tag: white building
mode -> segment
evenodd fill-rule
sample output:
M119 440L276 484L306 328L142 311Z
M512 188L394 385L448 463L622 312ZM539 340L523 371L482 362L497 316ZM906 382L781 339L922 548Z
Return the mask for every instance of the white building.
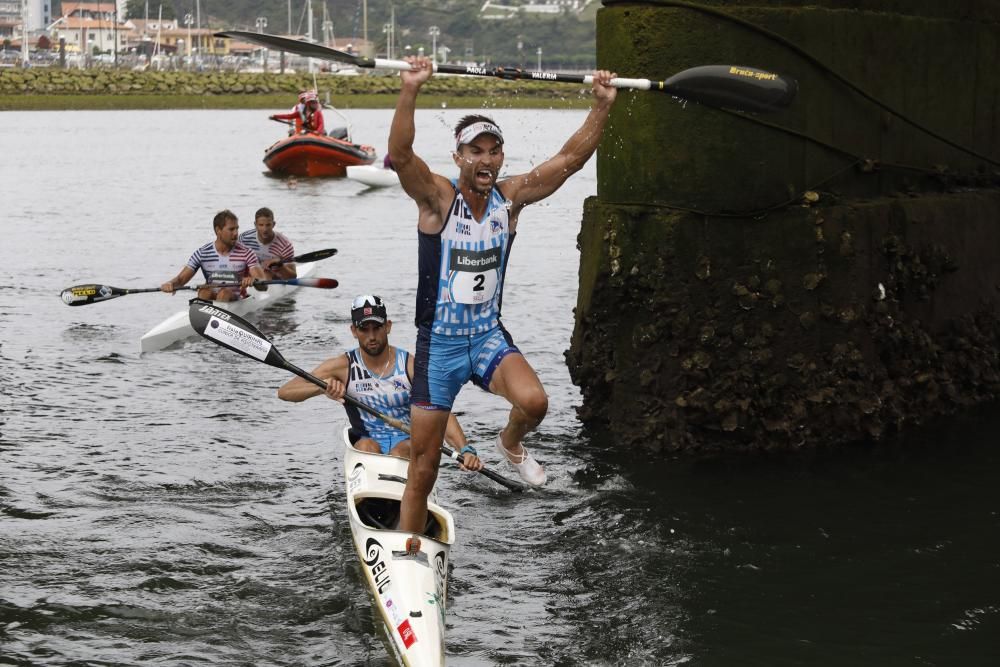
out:
M125 48L130 27L122 21L116 2L105 0L94 2L62 2L61 9L62 15L53 20L48 27L53 43L58 43L60 39L64 39L68 51L91 53L95 47L102 52L121 50Z
M54 4L58 4L57 0L27 0L28 10L28 28L30 32L35 32L44 30L53 20L53 16L59 7L53 7Z

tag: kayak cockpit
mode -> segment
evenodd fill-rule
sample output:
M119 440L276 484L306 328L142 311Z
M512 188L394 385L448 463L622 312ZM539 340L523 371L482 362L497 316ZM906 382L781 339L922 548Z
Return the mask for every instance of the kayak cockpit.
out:
M358 497L355 505L358 516L362 523L372 529L391 530L397 530L400 512L400 501L394 498L376 497ZM437 515L432 511L428 510L423 535L441 541L447 542L447 529L448 523L445 518Z

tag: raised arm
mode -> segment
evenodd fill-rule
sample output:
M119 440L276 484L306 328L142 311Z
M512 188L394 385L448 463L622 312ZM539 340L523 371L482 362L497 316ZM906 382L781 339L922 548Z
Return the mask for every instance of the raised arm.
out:
M429 233L437 233L443 224L442 197L450 197L450 185L446 179L432 173L426 162L414 153L415 124L414 117L417 96L422 85L431 77L433 70L431 61L424 57L407 57L407 61L417 69L400 72L401 88L391 126L388 141L388 150L391 162L398 175L403 189L417 204L419 212L418 223L420 230Z
M607 84L617 74L604 70L594 71L592 89L594 100L590 111L581 127L571 136L558 153L528 173L514 176L506 181L504 190L514 205L513 216L523 207L541 200L552 194L572 175L583 167L598 147L612 106L616 98L617 89Z
M347 372L349 365L348 356L344 354L326 360L313 370L312 374L321 379L327 381L327 387L325 391L311 382L296 376L280 387L277 394L280 400L294 402L300 402L324 393L334 399L343 395L344 385L347 380Z

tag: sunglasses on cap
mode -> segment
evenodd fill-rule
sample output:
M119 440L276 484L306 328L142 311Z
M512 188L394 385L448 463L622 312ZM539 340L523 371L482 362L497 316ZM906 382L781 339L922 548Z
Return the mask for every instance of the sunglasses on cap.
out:
M352 310L362 308L366 306L373 307L384 307L385 305L383 301L380 297L372 295L360 295L355 298L351 306Z

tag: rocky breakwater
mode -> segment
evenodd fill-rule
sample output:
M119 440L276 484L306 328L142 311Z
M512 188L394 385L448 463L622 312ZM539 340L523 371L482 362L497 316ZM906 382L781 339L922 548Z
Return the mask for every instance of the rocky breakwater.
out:
M7 68L0 71L0 95L47 95L51 96L106 95L122 96L143 95L250 96L287 93L292 101L298 91L315 87L312 75L305 74L247 73L224 71L189 72L185 71L137 71L111 68L67 69L49 67L28 69ZM460 97L481 97L582 98L579 85L552 83L521 83L470 77L442 77L434 78L426 87L427 94ZM398 78L392 74L348 76L323 75L318 80L319 89L335 96L364 95L394 95L398 93Z
M823 46L849 75L890 97L908 80L909 112L928 124L962 133L980 155L943 143L862 100L784 46L742 25L674 3L607 3L598 18L599 62L628 76L644 71L655 61L674 71L699 62L748 62L797 77L802 88L795 106L766 120L800 132L794 134L739 116L648 94L625 94L616 107L598 159L598 196L586 202L579 242L582 256L575 331L567 358L573 380L584 393L580 416L588 426L611 429L618 441L659 450L785 450L884 438L928 418L1000 398L1000 179L1000 136L991 129L999 118L996 80L955 86L962 72L990 65L982 50L955 45L951 65L934 67L929 54L898 62L888 58L901 44L945 41L945 34L996 33L995 23L980 24L968 16L922 19L919 12L901 15L899 1L891 12L844 11L843 3L822 2L806 10L776 1L764 9L747 2L726 11L797 42ZM855 43L870 44L895 65L868 71L873 53L851 51Z

